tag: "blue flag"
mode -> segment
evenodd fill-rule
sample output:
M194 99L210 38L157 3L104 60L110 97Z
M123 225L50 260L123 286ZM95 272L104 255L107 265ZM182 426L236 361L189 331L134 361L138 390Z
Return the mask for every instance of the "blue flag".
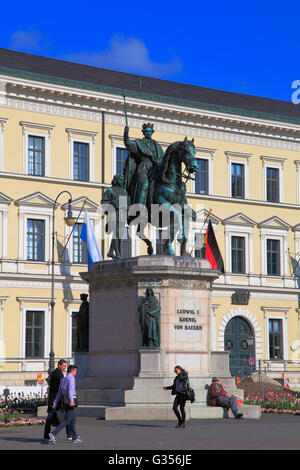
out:
M104 261L103 260L96 238L96 236L93 230L91 222L89 218L87 210L85 212L85 218L80 235L80 238L85 242L87 246L88 258L88 270L91 264L91 263L99 261Z

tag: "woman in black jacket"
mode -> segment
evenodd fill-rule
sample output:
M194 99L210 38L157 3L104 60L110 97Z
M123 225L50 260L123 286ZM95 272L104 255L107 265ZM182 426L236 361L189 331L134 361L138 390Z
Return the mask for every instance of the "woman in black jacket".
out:
M173 385L163 388L163 390L172 390L172 395L176 395L173 404L173 410L178 420L178 424L174 427L179 428L185 428L185 405L187 397L186 393L188 386L188 374L181 366L177 365L174 369L176 376L174 380ZM181 409L179 414L178 407Z

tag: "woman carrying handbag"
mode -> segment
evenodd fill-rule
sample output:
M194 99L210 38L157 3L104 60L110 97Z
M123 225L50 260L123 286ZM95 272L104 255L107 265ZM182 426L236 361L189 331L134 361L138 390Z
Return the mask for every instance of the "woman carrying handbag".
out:
M181 366L177 365L174 369L176 376L174 380L173 385L163 388L163 390L172 390L172 395L176 395L173 404L173 410L178 420L178 424L174 427L179 428L185 428L185 420L186 416L185 411L185 405L187 400L190 400L191 402L195 401L194 393L189 384L188 374ZM177 411L179 406L180 411L181 412Z

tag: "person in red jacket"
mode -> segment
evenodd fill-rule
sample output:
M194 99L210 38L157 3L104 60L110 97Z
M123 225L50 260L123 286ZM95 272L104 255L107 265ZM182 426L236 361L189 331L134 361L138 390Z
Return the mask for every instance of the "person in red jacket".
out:
M236 401L236 397L233 396L229 397L223 387L219 382L219 378L213 376L212 383L210 386L208 391L209 395L209 400L208 402L209 406L221 406L224 410L224 418L228 418L228 412L229 408L231 408L235 418L239 419L243 417L243 413L239 413Z

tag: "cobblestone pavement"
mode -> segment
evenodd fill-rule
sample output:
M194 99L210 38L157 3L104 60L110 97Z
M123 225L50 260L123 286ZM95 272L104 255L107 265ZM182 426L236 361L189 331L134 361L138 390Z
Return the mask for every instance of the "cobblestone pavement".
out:
M286 415L279 416L263 414L261 419L257 420L245 419L240 420L228 419L194 420L187 422L185 429L174 429L176 422L155 421L147 422L112 422L91 418L77 418L77 429L83 441L80 445L66 441L65 430L60 431L57 445L40 443L43 433L43 427L23 427L6 430L0 429L0 450L76 450L105 450L109 452L104 455L115 455L115 450L153 450L157 453L164 450L231 450L235 449L244 450L295 450L300 449L300 416Z

